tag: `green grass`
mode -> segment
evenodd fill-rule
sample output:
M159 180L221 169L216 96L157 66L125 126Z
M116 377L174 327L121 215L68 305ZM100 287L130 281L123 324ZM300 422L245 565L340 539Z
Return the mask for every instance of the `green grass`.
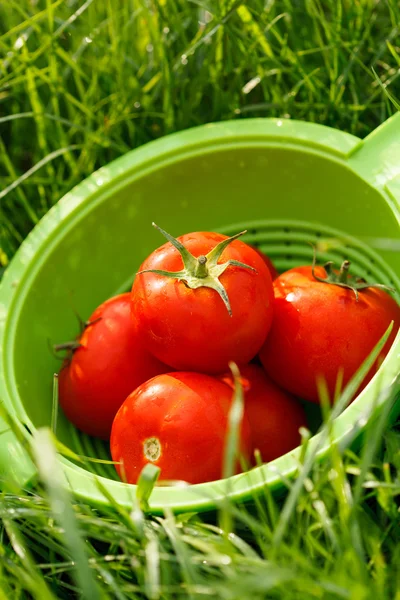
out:
M0 268L9 260L33 225L63 194L97 168L137 146L164 134L207 122L258 116L304 119L333 126L363 137L396 110L400 93L400 8L397 0L278 0L209 1L163 0L11 0L0 2ZM108 514L75 502L61 489L52 444L46 432L40 431L33 447L41 476L36 488L0 494L0 600L12 598L106 598L171 599L175 598L270 599L400 599L400 433L387 425L384 414L380 423L369 428L363 452L333 447L327 462L300 465L300 485L288 483L287 501L272 498L267 492L250 509L224 503L216 515L148 518L144 498L128 513L115 506Z
M397 1L345 0L283 0L221 1L153 0L123 0L51 1L9 0L0 4L0 186L1 248L10 257L34 223L69 189L97 168L129 150L164 134L207 122L258 116L275 116L308 120L331 125L363 137L395 110L384 89L395 98L400 89L399 6Z
M338 598L353 600L374 598L387 599L399 598L400 580L400 523L398 505L400 490L400 433L387 425L388 410L393 404L389 401L377 421L367 428L362 451L357 454L348 449L333 447L323 464L307 460L308 451L305 445L297 482L287 482L287 495L281 500L274 499L267 490L248 507L222 502L216 514L204 516L193 514L174 516L167 511L162 519L146 516L147 500L155 474L148 473L129 512L114 504L107 512L74 502L62 487L55 449L49 432L40 429L35 436L33 451L41 479L32 492L4 493L0 496L0 514L2 521L2 542L0 546L0 598L63 599L81 595L85 598L138 598L161 599L214 597L229 600L257 599Z

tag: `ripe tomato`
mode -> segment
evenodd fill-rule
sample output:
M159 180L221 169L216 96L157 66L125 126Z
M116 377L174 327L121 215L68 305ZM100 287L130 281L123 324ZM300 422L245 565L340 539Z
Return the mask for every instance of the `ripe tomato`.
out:
M263 260L268 268L269 269L272 280L275 280L278 276L279 274L272 261L269 257L256 247L251 245L250 245L257 253Z
M250 361L260 349L270 328L273 314L273 291L270 273L265 263L254 249L239 240L233 241L222 234L205 232L187 234L175 240L163 232L173 243L167 243L156 250L145 260L135 279L132 290L132 305L147 349L160 360L179 370L198 371L211 374L217 374L226 369L230 360L242 365Z
M114 421L111 434L111 453L113 460L117 462L116 469L121 478L129 483L135 483L145 463L151 462L161 468L160 478L166 480L184 480L192 484L215 480L221 477L229 408L232 401L232 389L217 379L206 375L189 372L176 372L157 376L143 384L128 397L119 410ZM241 449L245 456L249 456L250 446L250 427L245 417L241 429Z
M319 402L316 379L319 375L325 378L331 399L333 399L339 371L343 369L343 384L347 383L370 353L393 319L394 325L392 333L381 354L379 359L363 382L363 388L375 373L380 362L388 352L400 325L400 307L390 295L381 289L370 287L358 290L358 301L353 290L331 283L325 283L314 278L311 265L291 269L278 277L274 282L275 304L274 322L269 335L260 353L260 359L271 378L283 388L304 399L314 402ZM320 279L332 278L338 280L338 273L321 267L315 267L315 276ZM348 285L357 287L356 279L348 279Z
M258 449L264 462L268 462L288 452L298 446L301 440L299 429L307 426L305 412L299 401L278 387L268 376L262 367L252 364L243 367L240 371L245 400L245 413L249 420L253 444L252 448L253 452ZM234 386L232 375L227 374L220 379L232 387Z
M59 375L59 401L67 418L77 427L85 433L105 439L109 437L114 416L129 393L144 381L169 369L148 353L139 340L136 326L131 314L130 294L126 293L112 298L100 305L93 313L79 341L80 345L74 352L71 358L64 363Z

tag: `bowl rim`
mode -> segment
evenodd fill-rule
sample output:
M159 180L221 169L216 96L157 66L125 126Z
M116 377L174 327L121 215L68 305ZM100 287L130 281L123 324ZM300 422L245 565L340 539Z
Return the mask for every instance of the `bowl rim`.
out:
M50 253L53 245L68 233L77 220L82 219L93 203L102 203L102 198L131 181L170 163L204 152L213 152L233 145L267 145L290 148L294 147L323 156L348 168L367 184L372 185L363 175L349 165L349 160L365 144L359 138L332 128L308 122L280 119L244 119L200 126L163 137L131 151L96 171L65 195L41 220L22 243L6 271L0 286L0 350L3 369L0 367L0 396L7 410L30 427L36 429L26 413L18 393L13 375L11 347L19 308L24 302L24 291ZM227 495L235 500L246 501L267 486L272 490L281 489L285 479L292 479L298 471L301 448L296 449L267 464L225 480L189 486L183 485L155 488L150 499L150 511L160 515L166 507L178 512L214 509ZM330 440L323 440L319 433L310 439L310 448L321 460L327 453L332 441L339 443L365 428L368 418L382 407L386 399L379 391L391 385L397 375L400 353L400 337L399 333L379 372L353 402L334 422ZM92 504L105 506L109 504L100 488L104 486L117 502L130 508L134 501L136 486L97 476L74 464L65 457L60 457L67 486L80 498ZM10 433L0 449L0 463L6 461L5 444L20 446ZM19 455L21 464L14 469L16 478L26 478L27 467ZM400 221L400 216L384 189L378 189L380 194ZM21 432L29 442L32 438L20 422Z

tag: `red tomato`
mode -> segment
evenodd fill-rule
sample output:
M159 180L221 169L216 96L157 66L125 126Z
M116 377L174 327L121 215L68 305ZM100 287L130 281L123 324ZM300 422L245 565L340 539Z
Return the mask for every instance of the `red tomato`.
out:
M218 379L202 374L186 372L176 372L155 377L143 384L129 396L118 411L113 424L111 436L111 453L113 460L117 462L116 469L121 478L129 483L136 483L139 475L146 463L150 462L161 468L160 478L166 480L184 480L192 484L221 479L229 409L232 401L232 390ZM250 446L250 427L245 417L242 422L241 435L241 448L245 456L249 456Z
M250 245L264 261L270 272L270 273L272 280L275 280L279 275L279 274L273 263L271 259L260 250L257 247Z
M325 378L331 399L333 399L338 373L343 368L344 384L348 382L370 353L393 319L394 327L392 333L381 354L380 359L370 372L363 383L363 388L375 373L380 362L387 353L394 339L400 325L400 307L390 295L381 289L371 287L359 291L357 300L353 290L317 281L312 273L312 267L306 266L292 269L281 275L274 281L275 303L274 322L269 335L260 353L260 359L271 378L283 388L304 399L314 402L319 402L316 379L319 375ZM315 274L324 280L328 275L324 267L315 267Z
M219 243L229 238L217 233L200 232L184 235L178 239L191 254L196 268L201 259L206 259L209 270L208 277L197 277L192 273L188 275L189 283L166 276L165 272L182 272L184 264L180 252L170 243L165 244L153 252L142 264L141 271L152 270L162 270L163 274L148 272L139 273L135 279L132 290L132 306L140 327L145 345L152 354L164 362L179 370L198 371L216 375L226 369L230 360L240 365L247 363L255 356L261 347L271 326L273 311L273 293L271 277L265 263L255 251L243 242L235 240L224 249L217 262L213 265L209 254ZM231 315L218 290L205 286L210 283L217 286L222 284L230 301ZM213 276L230 260L239 261L253 268L251 270L238 265L229 265L218 278ZM194 289L188 285L201 286Z
M129 393L146 380L169 369L148 353L143 347L138 337L136 326L131 314L130 294L126 293L112 298L100 305L90 317L89 322L80 339L80 347L74 351L71 359L66 362L59 374L59 401L67 418L78 428L88 434L105 439L109 438L113 420L119 408Z
M253 451L259 449L263 462L268 462L288 452L299 445L301 438L299 431L300 427L307 427L307 423L304 409L297 399L282 390L269 378L264 369L256 365L250 364L240 370L245 399L245 411L250 424L253 446ZM234 385L232 375L222 375L221 380L233 387Z

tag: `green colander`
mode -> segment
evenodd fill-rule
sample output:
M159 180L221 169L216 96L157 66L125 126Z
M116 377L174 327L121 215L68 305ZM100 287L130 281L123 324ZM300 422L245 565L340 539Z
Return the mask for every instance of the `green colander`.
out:
M229 234L248 229L246 239L271 256L280 271L311 260L310 241L318 246L321 260L352 260L354 273L400 289L399 217L400 213L400 114L394 115L363 141L351 135L319 125L288 120L252 119L206 125L162 138L131 152L102 168L61 199L27 237L4 275L0 290L0 397L7 410L17 419L28 442L35 428L50 425L52 409L52 376L61 366L49 350L49 345L70 339L78 333L76 312L85 320L97 305L110 296L129 289L136 270L147 254L163 242L151 226L153 220L175 236L194 230L217 230ZM228 480L192 486L155 487L149 507L156 514L168 507L176 511L213 509L227 489L235 500L244 502L267 485L273 490L282 487L282 477L292 477L296 472L298 449L268 464ZM136 487L118 482L113 466L89 461L87 469L60 456L66 483L79 498L100 506L108 503L96 482L98 477L117 502L130 507ZM334 424L334 439L341 440L379 411L379 391L392 383L400 367L400 339L399 335L378 374ZM34 478L36 470L11 432L0 435L0 479L26 485ZM108 445L80 433L59 414L57 433L60 440L77 454L109 459ZM320 449L321 459L329 448L326 443ZM7 426L0 422L0 432Z

